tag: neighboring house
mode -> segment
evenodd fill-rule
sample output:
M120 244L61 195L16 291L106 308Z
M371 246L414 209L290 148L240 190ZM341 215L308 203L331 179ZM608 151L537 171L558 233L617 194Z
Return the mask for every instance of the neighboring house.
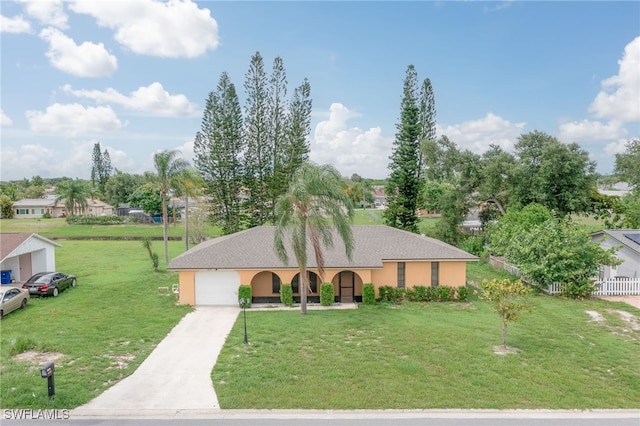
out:
M608 249L614 247L618 248L615 255L618 259L624 262L616 267L608 266L602 266L601 270L600 279L605 280L610 278L625 277L635 279L640 279L640 229L628 229L626 230L604 230L597 232L591 234L592 240L599 243L603 248Z
M22 282L26 281L32 275L39 272L55 271L56 267L55 260L55 248L62 245L36 234L22 233L0 233L0 269L2 272L3 278L10 274L11 281Z
M42 218L47 212L54 218L67 216L68 213L64 204L64 199L55 204L56 195L50 195L46 197L38 199L24 199L14 202L13 206L14 212L14 218ZM80 213L84 215L97 216L114 215L114 208L108 204L96 199L87 198L87 207Z
M333 282L336 301L346 303L362 300L362 283L373 283L376 290L381 286L403 287L444 285L457 287L466 285L466 262L477 261L477 257L438 240L381 225L353 226L354 249L351 262L346 258L344 245L339 237L334 236L334 248L324 248L325 269L324 282ZM271 226L261 226L209 240L198 245L170 261L168 268L179 272L179 303L191 305L226 305L237 304L237 292L240 284L251 284L253 301L259 303L279 303L281 283L291 283L296 297L298 293L299 271L293 251L288 247L289 263L284 265L278 258L273 248L275 227ZM309 301L319 301L320 280L311 248L307 256L311 290Z
M623 197L624 196L631 192L631 187L628 183L624 182L618 182L614 184L606 186L598 186L598 192L603 195Z

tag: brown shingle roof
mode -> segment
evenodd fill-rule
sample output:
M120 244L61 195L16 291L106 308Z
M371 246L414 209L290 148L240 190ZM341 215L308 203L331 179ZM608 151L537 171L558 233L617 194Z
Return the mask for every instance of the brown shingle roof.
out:
M408 261L415 260L452 260L475 261L477 257L455 247L438 240L385 226L377 225L353 225L354 248L351 263L346 257L343 243L339 237L334 236L334 246L323 250L326 268L381 268L383 261L390 260ZM288 246L289 264L285 265L278 258L273 248L274 234L274 226L264 226L253 228L233 234L216 238L200 244L170 261L168 269L269 269L298 267L293 252ZM315 267L315 257L310 249L307 258L309 267Z
M57 247L61 247L61 245L57 243L39 235L34 233L0 233L0 261L4 261L10 254L26 241L30 238L37 238L43 241L45 241Z

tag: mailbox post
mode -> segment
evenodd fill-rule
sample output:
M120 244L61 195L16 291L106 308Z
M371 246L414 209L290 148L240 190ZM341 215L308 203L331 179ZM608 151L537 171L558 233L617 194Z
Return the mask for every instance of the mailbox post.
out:
M44 365L41 370L41 378L47 378L48 382L48 395L50 399L54 396L55 392L54 377L54 362L49 363Z

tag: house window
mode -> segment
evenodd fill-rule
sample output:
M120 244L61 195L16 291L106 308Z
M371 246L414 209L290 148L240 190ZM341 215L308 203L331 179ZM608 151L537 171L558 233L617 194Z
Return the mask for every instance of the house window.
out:
M19 215L28 215L29 213L29 209L16 209L16 214Z
M40 214L44 214L44 209L31 209L31 214L33 215Z
M317 293L317 286L318 276L314 272L310 272L308 273L309 277L309 282L310 288L312 293ZM296 294L299 292L299 280L300 274L297 274L293 279L291 283L293 293Z
M404 288L405 286L405 262L398 262L397 265L397 287L400 288Z
M280 291L281 281L279 276L273 273L272 274L272 293L276 294L280 293Z
M431 262L431 286L434 287L439 285L439 262Z

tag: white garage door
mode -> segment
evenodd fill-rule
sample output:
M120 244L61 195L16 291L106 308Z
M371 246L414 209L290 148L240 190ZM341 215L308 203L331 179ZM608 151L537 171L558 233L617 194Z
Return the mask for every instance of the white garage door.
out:
M195 305L238 305L238 298L237 294L240 283L240 279L239 274L235 271L202 271L196 273L195 280Z

